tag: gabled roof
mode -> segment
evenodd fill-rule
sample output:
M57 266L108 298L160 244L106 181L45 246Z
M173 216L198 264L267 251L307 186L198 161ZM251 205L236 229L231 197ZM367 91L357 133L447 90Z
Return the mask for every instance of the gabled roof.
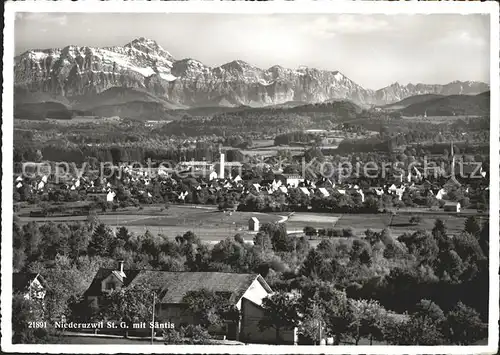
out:
M156 271L142 270L129 285L146 285L152 289L160 290L159 298L161 303L181 303L184 296L190 291L199 291L203 289L213 292L231 294L230 299L235 302L239 300L256 279L270 292L272 291L259 274L246 274L211 272L176 272Z
M229 295L232 301L237 302L248 289L253 282L257 279L268 293L272 291L263 278L258 274L247 274L212 272L178 272L143 270L124 270L126 276L123 280L123 287L138 285L143 285L151 289L159 292L160 303L181 303L184 296L190 291L198 291L204 289L210 291ZM85 293L86 296L96 296L101 295L101 281L117 270L101 268L96 274L89 288Z

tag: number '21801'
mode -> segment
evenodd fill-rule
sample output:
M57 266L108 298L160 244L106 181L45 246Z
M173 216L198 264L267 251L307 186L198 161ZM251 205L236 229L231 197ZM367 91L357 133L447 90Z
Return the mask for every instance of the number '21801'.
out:
M47 326L47 322L43 321L34 321L32 322L28 322L28 328L46 328Z

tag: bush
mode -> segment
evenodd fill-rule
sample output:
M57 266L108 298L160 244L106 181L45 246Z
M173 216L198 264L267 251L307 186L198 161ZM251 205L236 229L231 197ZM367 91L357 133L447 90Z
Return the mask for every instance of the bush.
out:
M347 238L355 237L355 234L352 228L344 228L342 231L342 237Z
M182 333L183 328L180 328L180 330L174 329L165 329L163 335L164 339L164 343L165 345L174 344L183 344L184 340L184 336L183 331Z
M188 338L187 341L190 344L209 344L210 342L211 337L207 330L208 329L206 329L200 325L189 325L181 330L184 332L184 337Z
M177 328L179 329L166 329L163 334L164 338L164 342L166 345L173 344L194 344L198 345L205 344L210 344L211 337L207 330L200 325L188 325L188 326Z
M413 225L418 225L421 221L421 217L419 216L411 216L409 220L409 223Z
M317 234L317 232L315 228L310 226L305 226L307 227L304 227L303 231L305 235L310 237L310 239Z

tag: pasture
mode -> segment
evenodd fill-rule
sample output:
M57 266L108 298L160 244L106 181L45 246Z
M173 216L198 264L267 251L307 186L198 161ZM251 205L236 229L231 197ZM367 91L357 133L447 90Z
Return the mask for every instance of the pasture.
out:
M420 229L431 231L434 226L435 220L439 218L444 221L450 234L459 234L463 229L467 216L458 214L448 214L442 213L438 214L424 213L420 214L416 213L399 213L392 217L390 213L384 214L338 214L316 213L295 213L286 223L288 231L295 233L299 233L304 227L309 226L316 228L332 228L337 230L350 229L359 237L363 237L366 230L369 229L378 232L385 228L390 228L394 236L398 236L406 232L414 232ZM418 224L411 224L409 219L413 216L419 216L421 220ZM482 217L480 222L484 222L488 218Z
M212 244L236 234L241 234L247 242L252 242L255 232L248 231L248 220L252 217L258 218L261 225L267 223L284 222L289 233L296 236L302 236L304 227L310 226L316 229L334 229L340 231L344 229L350 229L359 237L364 237L364 232L368 229L378 232L385 228L390 228L394 236L399 236L406 232L412 232L422 229L431 231L437 218L443 219L450 234L458 234L463 230L467 214L438 213L398 212L392 217L390 213L370 214L345 214L302 212L292 213L288 217L288 213L230 212L218 211L215 206L181 205L173 205L166 209L161 205L146 205L138 208L131 207L114 212L98 213L99 220L109 226L114 230L122 226L126 227L129 231L138 234L144 234L147 230L154 235L162 234L172 238L183 234L188 231L192 231L203 240ZM34 220L42 223L51 221L57 223L63 222L86 221L88 216L64 216L30 217L27 208L23 208L18 216L22 225ZM421 221L417 224L412 224L409 219L413 216L419 216ZM311 243L315 245L320 242L320 238L316 237ZM484 222L488 218L484 216L479 218Z
M426 117L420 116L402 116L401 118L404 120L410 120L414 122L419 122L435 124L450 123L452 123L458 120L466 120L470 118L476 118L481 116L470 116L458 115L456 116L430 116Z
M98 217L101 222L109 226L114 230L122 226L126 227L129 231L138 234L144 234L147 230L154 235L163 234L172 238L191 230L204 241L215 242L233 236L238 233L242 234L248 240L252 240L254 236L248 233L248 220L252 217L257 217L261 223L277 222L283 219L283 216L256 212L226 212L218 211L216 207L212 206L173 205L166 209L158 205L148 205L140 209L131 207L115 212L98 213ZM88 216L63 216L31 217L22 212L20 218L21 225L35 220L42 223L51 221L57 223L63 222L86 221Z
M322 228L335 228L337 222L341 215L330 214L326 213L316 213L298 212L300 213L295 213L288 218L286 222L287 230L292 233L296 233L302 231L304 227L309 226L313 227L317 229Z
M85 123L99 124L104 123L120 123L121 119L118 117L108 117L88 116L76 116L67 120L59 119L55 119L47 118L46 121L62 125L75 125Z

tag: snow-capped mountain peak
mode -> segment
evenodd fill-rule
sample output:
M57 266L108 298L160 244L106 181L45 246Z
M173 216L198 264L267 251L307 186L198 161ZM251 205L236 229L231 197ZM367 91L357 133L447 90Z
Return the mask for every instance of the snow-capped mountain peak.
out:
M476 94L489 90L489 85L481 82L454 82L444 85L409 84L405 86L395 83L376 91L363 88L341 72L324 70L302 66L297 69L290 69L277 65L264 70L242 60L234 60L214 68L205 65L198 60L189 58L177 60L154 40L140 37L122 46L104 47L103 48L72 45L61 48L29 50L15 58L15 85L20 86L30 91L41 91L69 97L85 95L89 93L99 93L113 87L140 88L169 101L188 106L217 104L222 101L241 104L262 105L282 104L289 101L318 102L338 99L343 100L351 100L360 104L384 104L398 101L410 96L430 93L447 95L456 94Z

